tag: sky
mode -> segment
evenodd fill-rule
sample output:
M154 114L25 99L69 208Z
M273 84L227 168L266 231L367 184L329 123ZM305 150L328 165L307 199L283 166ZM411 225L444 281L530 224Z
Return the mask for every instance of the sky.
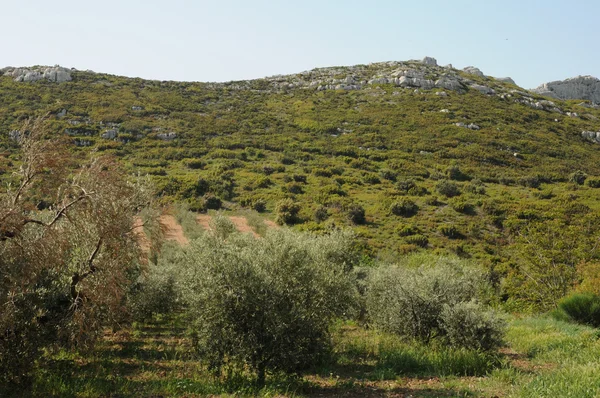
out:
M0 66L59 65L79 69L148 79L190 81L225 81L251 79L280 74L295 73L319 67L364 64L383 61L401 61L432 56L442 65L451 64L457 68L474 65L490 76L511 77L523 88L533 88L545 82L581 75L600 76L600 41L597 35L600 0L469 0L368 0L308 0L300 1L278 0L167 0L54 0L0 0Z

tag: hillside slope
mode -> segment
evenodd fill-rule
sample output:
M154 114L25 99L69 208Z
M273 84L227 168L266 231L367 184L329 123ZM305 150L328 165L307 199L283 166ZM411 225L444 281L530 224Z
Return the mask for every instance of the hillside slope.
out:
M193 209L203 209L207 193L218 196L229 208L252 207L265 202L268 218L280 199L290 198L300 205L298 228L317 230L350 224L363 236L368 253L388 258L423 247L478 258L490 264L508 263L512 252L504 250L527 222L552 220L563 223L592 216L599 209L595 178L600 171L600 110L577 101L551 100L523 90L507 80L487 77L474 67L463 70L437 66L434 59L421 61L391 62L346 67L324 68L287 76L223 83L162 82L72 70L31 69L27 71L5 68L0 79L0 170L7 170L20 126L24 119L49 113L50 130L67 138L82 155L92 150L116 156L130 171L153 175L164 201L188 201ZM572 174L580 169L591 185L574 184ZM366 221L351 217L357 205L365 209ZM447 190L457 188L458 196Z

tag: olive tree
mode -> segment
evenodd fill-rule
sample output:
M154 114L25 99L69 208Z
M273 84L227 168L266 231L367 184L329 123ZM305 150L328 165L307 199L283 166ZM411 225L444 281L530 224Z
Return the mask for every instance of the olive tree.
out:
M42 118L25 124L16 144L14 173L3 178L3 187L0 193L0 309L0 378L18 380L26 376L35 360L40 357L41 348L87 344L92 341L102 327L119 319L124 309L124 298L131 279L135 276L139 255L133 228L134 216L149 200L149 192L127 181L115 163L108 158L94 158L77 165L62 141L49 137Z
M330 349L329 327L335 318L347 315L352 311L356 296L355 284L352 277L352 266L358 260L352 249L353 239L351 232L336 231L324 236L293 232L286 229L270 230L264 238L258 239L235 232L223 233L215 230L192 242L183 255L187 260L187 265L179 277L185 303L191 316L197 349L213 369L218 371L225 366L239 369L247 367L255 372L259 384L264 384L266 372L297 372L317 363Z

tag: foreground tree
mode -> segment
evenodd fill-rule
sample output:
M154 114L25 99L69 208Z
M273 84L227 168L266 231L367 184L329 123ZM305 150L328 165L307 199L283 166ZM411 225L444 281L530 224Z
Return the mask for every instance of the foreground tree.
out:
M84 345L92 342L102 328L120 319L124 309L124 298L131 281L137 275L139 254L133 228L134 216L148 202L149 192L127 181L114 162L107 158L95 158L77 167L61 140L47 138L43 118L27 123L18 139L18 170L4 180L5 186L0 192L0 314L0 378L19 381L28 374L43 348L62 346Z
M257 239L237 233L223 234L218 231L218 226L226 221L215 223L216 231L192 242L184 256L186 264L179 277L185 301L193 321L197 349L215 371L225 367L241 370L249 368L254 372L260 385L264 384L266 372L279 372L294 373L314 365L327 354L330 347L329 327L336 317L347 315L356 299L356 291L351 269L356 259L352 253L352 235L338 231L324 237L297 233L283 229L270 231L265 238Z

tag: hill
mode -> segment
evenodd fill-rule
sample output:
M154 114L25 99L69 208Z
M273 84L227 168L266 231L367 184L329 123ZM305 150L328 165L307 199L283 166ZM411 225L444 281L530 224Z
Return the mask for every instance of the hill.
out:
M511 273L510 264L520 261L514 250L523 231L544 221L574 227L570 239L583 248L594 235L582 225L598 212L600 167L600 109L580 100L562 101L541 96L514 85L511 79L493 79L472 66L463 70L438 66L433 58L421 61L389 62L347 67L320 68L292 75L223 83L200 83L144 80L62 68L4 68L0 81L0 170L6 170L23 120L48 113L51 131L68 139L82 156L93 150L117 157L131 172L152 175L164 202L184 201L197 211L220 206L214 195L229 209L266 207L265 217L275 218L276 204L287 197L300 205L296 228L317 231L350 224L364 239L366 253L386 260L422 248L476 258L489 265L502 264L500 273ZM576 260L592 258L596 254L589 252ZM360 218L360 208L364 209L366 218Z

